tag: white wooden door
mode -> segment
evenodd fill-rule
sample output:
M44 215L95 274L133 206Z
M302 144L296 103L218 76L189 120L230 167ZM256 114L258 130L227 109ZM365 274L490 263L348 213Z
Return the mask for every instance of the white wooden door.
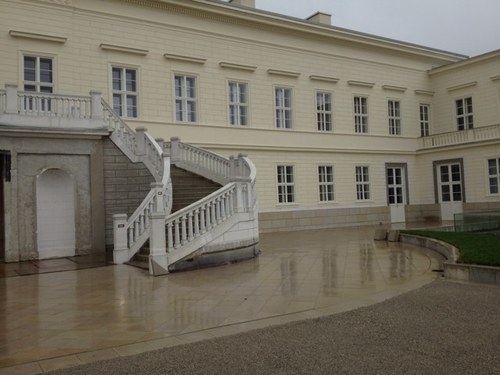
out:
M388 203L390 208L391 222L394 223L405 222L405 206L407 202L406 193L406 187L405 167L387 167L387 189Z
M39 259L43 259L56 257L75 256L75 203L74 182L72 176L60 169L50 169L43 172L37 179L36 191L37 209L37 246Z
M441 209L441 220L445 221L449 221L453 220L455 214L461 214L463 211L463 195L462 186L461 167L460 163L438 164L437 169L439 201Z

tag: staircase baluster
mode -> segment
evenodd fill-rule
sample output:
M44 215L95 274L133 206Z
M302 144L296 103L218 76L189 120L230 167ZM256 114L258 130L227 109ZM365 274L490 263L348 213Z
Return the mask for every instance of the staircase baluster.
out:
M187 219L185 215L184 214L181 218L181 244L183 245L187 243L187 234L186 221Z
M227 216L225 204L225 200L226 194L225 194L221 197L220 202L221 220L222 222L226 220Z
M174 248L173 239L173 223L171 222L170 221L167 225L167 252L171 252Z
M201 233L205 233L207 230L207 225L206 220L207 216L206 207L204 204L201 208L200 219L201 219L200 221Z
M191 242L193 239L193 222L194 216L193 212L189 212L187 219L188 221L188 233L187 238L188 242Z
M194 213L194 237L196 238L199 236L200 232L200 210L201 209L197 208Z
M176 219L174 222L174 228L175 232L174 243L175 243L174 248L178 248L180 245L181 244L180 239L180 223L179 219Z

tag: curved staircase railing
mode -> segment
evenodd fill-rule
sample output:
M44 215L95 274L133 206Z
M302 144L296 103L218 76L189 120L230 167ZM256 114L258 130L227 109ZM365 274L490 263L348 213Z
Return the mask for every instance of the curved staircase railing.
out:
M207 178L224 185L220 189L200 200L166 217L166 251L168 255L168 263L172 264L189 256L218 235L222 234L230 225L234 225L239 220L239 216L251 213L256 217L257 206L255 189L256 173L255 167L251 160L244 156L226 158L211 152L183 143L177 138L172 138L170 143L165 143L164 148L170 155L172 164Z

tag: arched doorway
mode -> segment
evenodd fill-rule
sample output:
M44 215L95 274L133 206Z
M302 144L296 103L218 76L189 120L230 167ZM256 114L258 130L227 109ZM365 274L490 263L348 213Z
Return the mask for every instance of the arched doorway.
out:
M36 188L37 228L37 246L39 259L58 257L75 256L75 201L74 180L72 176L66 172L60 169L48 169L43 172L37 177Z

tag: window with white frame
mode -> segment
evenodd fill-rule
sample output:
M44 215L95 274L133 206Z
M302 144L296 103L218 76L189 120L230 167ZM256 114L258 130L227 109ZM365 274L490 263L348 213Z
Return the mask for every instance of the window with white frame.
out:
M46 93L53 93L53 59L39 56L24 56L23 61L23 71L24 69L23 79L24 91Z
M421 137L429 136L430 134L430 105L426 104L420 104L420 133Z
M275 87L275 99L276 121L276 128L285 129L292 129L292 89L283 87Z
M368 106L367 97L355 96L354 99L354 109L355 131L357 133L368 133Z
M401 135L401 118L400 101L396 100L388 100L388 111L389 133L391 135Z
M229 106L229 120L231 125L240 126L244 126L248 125L248 83L230 81L228 84Z
M183 122L197 122L197 108L196 85L196 78L194 77L183 75L175 75L175 97L176 117L176 121Z
M23 87L24 91L29 92L44 93L49 94L53 93L54 84L53 73L53 59L51 58L36 56L26 56L23 57ZM37 97L32 97L26 96L24 99L24 109L30 111L50 111L52 107L51 98L45 96Z
M318 166L319 192L320 201L323 202L334 201L334 175L333 166L329 165Z
M317 127L318 131L332 131L332 97L331 93L325 92L319 92L319 90L316 94L316 101L317 123Z
M473 111L472 98L470 97L460 99L456 100L456 112L457 130L464 130L473 128Z
M489 188L490 194L500 194L500 158L495 158L493 159L488 159L488 170Z
M112 67L112 81L113 109L119 116L133 118L138 117L138 112L137 105L138 101L137 78L137 69L120 67Z
M277 176L278 198L278 203L291 203L295 202L294 174L294 167L290 165L278 165L277 168Z
M370 193L369 170L369 166L355 166L356 178L356 186L357 200L370 200Z

